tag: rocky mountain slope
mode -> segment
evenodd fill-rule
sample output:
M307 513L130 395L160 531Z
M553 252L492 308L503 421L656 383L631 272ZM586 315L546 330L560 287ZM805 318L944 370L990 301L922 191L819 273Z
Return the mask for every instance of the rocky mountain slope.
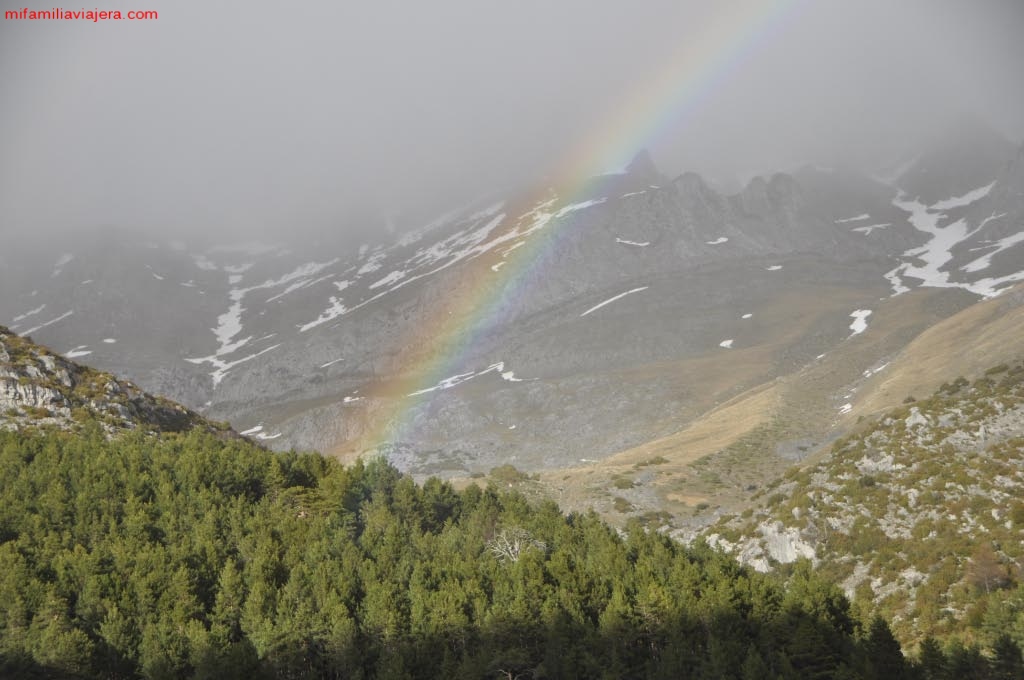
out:
M827 454L788 473L758 494L757 504L740 515L725 518L705 532L707 539L763 572L806 556L853 596L893 617L894 627L906 641L991 624L1003 611L1024 570L1024 363L994 365L973 381L961 376L946 383L926 400L907 395L901 407L859 423L851 434L835 442Z
M116 232L63 243L59 251L20 242L0 255L0 320L73 356L79 356L213 417L227 418L276 447L297 446L347 456L384 444L395 463L416 474L475 475L507 462L531 470L555 469L601 458L679 433L710 411L760 385L791 376L861 338L885 317L916 306L907 291L931 290L927 310L895 325L884 351L894 353L930 325L1023 279L1024 156L1021 150L986 133L967 131L940 143L893 179L882 180L848 169L811 168L752 180L737 194L723 195L693 172L668 181L643 156L625 172L596 178L581 188L548 187L474 202L394 239L387 233L353 246L340 241L234 246L144 241ZM864 351L846 367L852 376L876 368L880 358ZM950 158L960 166L925 186L936 160Z
M208 421L189 409L163 398L148 395L133 384L110 375L75 363L0 326L0 429L19 430L49 427L71 431L79 430L86 421L100 422L108 433L124 430L142 429L157 432L179 432L197 428L236 436L227 426Z

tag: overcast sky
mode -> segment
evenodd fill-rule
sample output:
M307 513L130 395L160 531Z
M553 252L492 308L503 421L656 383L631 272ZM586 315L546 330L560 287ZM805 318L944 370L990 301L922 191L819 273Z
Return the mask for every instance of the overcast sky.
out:
M682 0L431 0L303 0L133 0L104 6L156 10L160 19L151 22L1 21L0 32L0 230L87 229L107 224L193 233L245 234L308 225L339 225L353 215L464 201L474 195L551 172L625 107L629 107L687 44L697 44L713 25L728 39L730 22L719 17L728 3L731 18L763 13L763 2L689 2ZM730 68L707 66L708 79L654 135L628 129L666 172L747 173L888 151L962 112L976 112L1017 143L1024 137L1024 3L1019 0L816 0L786 3L736 48L707 52Z

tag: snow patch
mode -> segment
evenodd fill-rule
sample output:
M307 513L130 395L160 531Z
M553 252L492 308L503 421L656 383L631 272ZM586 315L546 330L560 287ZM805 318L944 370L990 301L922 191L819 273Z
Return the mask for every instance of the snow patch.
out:
M734 341L733 339L728 339L719 343L719 347L725 348L727 349L731 349Z
M504 362L497 362L479 371L473 371L461 374L457 374L442 380L433 386L412 392L408 396L416 396L440 390L445 390L477 377L490 373L499 373L502 379L511 382L521 382L524 380L516 378L513 371L506 371Z
M328 367L339 362L343 361L343 358L337 358L337 359L329 361L321 365L319 368L323 369Z
M893 201L894 205L910 213L909 220L915 229L931 235L929 241L922 246L906 251L903 256L916 259L901 264L885 275L893 286L895 296L910 289L902 281L905 276L921 280L921 287L962 288L985 298L996 297L1006 284L1024 280L1024 271L1020 271L998 278L986 278L971 283L950 281L950 273L941 269L953 259L952 248L974 234L993 217L987 218L975 230L970 230L965 220L961 219L944 227L939 227L938 222L945 214L935 211L939 205L958 206L970 197L972 201L986 194L992 185L988 185L957 199L948 199L930 207L922 204L917 200L909 201L902 195ZM984 268L978 263L979 270Z
M606 202L607 198L603 198L574 203L564 206L555 213L554 218L558 219L570 213L588 208Z
M262 422L255 426L239 433L244 436L252 436L261 440L271 440L280 437L283 433L277 433L271 434L264 432L263 424Z
M901 264L892 270L883 275L889 282L893 290L893 296L899 295L910 291L910 288L903 284L899 274L905 269L905 265Z
M870 218L870 215L866 213L849 218L833 220L837 224L846 223L860 221Z
M848 326L852 332L851 337L862 333L868 328L867 319L872 313L872 310L865 310L859 309L852 312L849 316L855 320Z
M64 356L69 359L88 355L92 353L91 351L87 349L88 345L82 345L75 348L69 351L64 353Z
M245 309L242 304L246 295L255 290L277 287L318 273L324 269L337 263L338 257L326 262L308 262L277 279L269 279L259 284L245 288L233 288L229 290L230 305L227 311L217 317L218 326L212 329L219 346L211 356L185 359L191 363L199 364L208 363L215 368L210 374L216 387L232 367L256 357L279 346L275 345L235 361L224 361L221 357L232 354L250 341L252 336L238 340L233 339L243 331L241 316Z
M741 316L741 319L748 319L752 317L754 315L751 313L746 313Z
M961 267L961 270L970 273L976 272L988 268L991 264L992 258L997 254L1013 247L1024 241L1024 230L1017 233L987 244L982 247L994 249L992 251L976 259Z
M269 303L275 301L294 291L308 287L320 281L321 281L331 277L327 276L316 279L303 278L287 286L283 291L268 298L265 302Z
M891 226L891 223L880 223L876 224L858 227L854 227L851 231L862 233L866 235L870 235L873 231L878 230L883 230Z
M460 217L480 201L480 198L469 203L448 211L425 225L407 233L399 240L397 246L406 247L421 240L429 233L444 225L459 222L467 222L478 221L496 213L504 206L504 201L499 201L464 218ZM360 258L365 254L361 251Z
M954 197L937 202L931 206L933 210L947 210L967 206L987 196L996 183L995 180L988 185L978 188L958 197Z
M380 262L385 257L386 253L383 251L379 251L372 254L365 264L364 264L356 271L357 275L361 275L374 272L380 269L382 266Z
M766 271L775 271L782 270L784 266L780 265L772 265L767 267L766 266Z
M29 317L37 314L41 312L47 307L45 303L37 307L13 318L13 322L16 323L21 321Z
M60 256L54 265L54 269L50 278L54 278L58 276L62 273L64 266L71 262L76 257L72 254L66 253Z
M60 321L74 314L73 309L72 311L68 311L53 319L44 323L38 325L23 332L21 335L29 335L43 328L59 322Z
M649 287L646 286L635 288L615 296L600 303L582 313L579 317L584 317L608 304L633 293L639 292L647 289Z
M406 275L406 271L394 271L381 279L369 285L367 289L374 289L395 283L403 279Z
M208 363L214 366L215 370L210 373L213 382L213 386L217 387L230 370L237 365L247 362L280 346L280 343L267 348L234 361L224 361L213 355L207 357L195 358L187 358L186 361L196 364Z
M628 245L641 247L645 247L650 245L649 241L642 242L638 242L624 239L618 237L614 240L618 243Z
M282 436L284 434L279 432L274 434L260 433L255 436L261 440L271 440L276 439Z
M869 378L874 375L881 373L889 366L889 361L884 364L876 369L869 369L866 371L864 371L864 377Z
M705 242L708 245L716 245L723 244L729 241L729 237L720 237L714 240Z
M343 299L332 295L329 299L330 306L326 309L314 320L305 324L298 325L300 332L304 332L330 321L347 313L351 310L343 303Z
M408 262L414 270L425 265L432 264L445 257L449 259L435 267L417 275L408 275L394 285L350 307L343 304L341 299L331 298L331 307L313 321L299 326L300 330L305 331L338 317L356 310L406 285L447 268L460 261L471 258L491 250L504 243L517 240L543 227L552 219L552 215L544 210L553 203L554 198L538 205L531 211L525 214L521 218L533 217L532 223L525 229L521 229L521 223L514 228L487 242L487 240L493 230L505 220L505 213L496 216L483 226L471 232L461 232L426 249L420 249ZM462 246L461 250L451 250L457 246Z

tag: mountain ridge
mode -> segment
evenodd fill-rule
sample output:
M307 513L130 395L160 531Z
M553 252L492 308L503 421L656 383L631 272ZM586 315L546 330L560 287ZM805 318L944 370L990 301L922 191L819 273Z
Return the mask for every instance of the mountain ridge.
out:
M46 428L78 432L90 421L98 421L109 436L121 431L142 428L150 432L183 432L198 428L227 437L240 437L224 424L215 423L180 405L163 398L149 395L132 383L78 364L0 326L0 413L0 428L18 430Z

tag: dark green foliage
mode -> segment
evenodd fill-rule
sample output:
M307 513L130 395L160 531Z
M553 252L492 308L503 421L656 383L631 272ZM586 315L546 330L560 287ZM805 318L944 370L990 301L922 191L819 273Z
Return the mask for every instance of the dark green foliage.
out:
M1024 677L1024 659L1020 648L1008 634L1003 633L996 640L993 646L992 670L991 677L997 680L1005 680L1018 679Z
M918 654L918 669L923 680L941 680L947 676L947 660L936 638L928 637L922 641Z
M888 625L881 617L875 616L870 625L867 638L865 643L869 657L869 663L874 676L880 680L899 680L908 677L907 665L899 645Z
M437 479L418 486L380 459L346 468L315 455L273 454L242 441L224 441L209 433L123 435L109 442L95 427L82 435L0 433L0 674L4 677L165 678L600 678L884 677L879 662L895 669L902 657L884 622L860 642L844 596L801 563L785 589L776 577L758 574L702 544L687 548L632 522L624 539L593 514L564 516L552 502L532 506L519 493L472 487L460 493ZM1016 659L1009 648L999 653L1009 669ZM976 657L952 654L956 664L973 663Z

